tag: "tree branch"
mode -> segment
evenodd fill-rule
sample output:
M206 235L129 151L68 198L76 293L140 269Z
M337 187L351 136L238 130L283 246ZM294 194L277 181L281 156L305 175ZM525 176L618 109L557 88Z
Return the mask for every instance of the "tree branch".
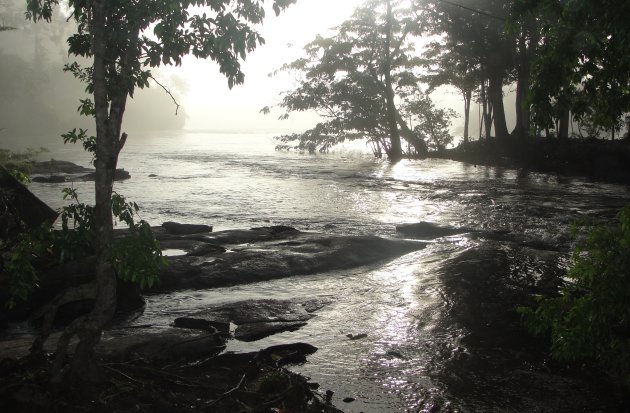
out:
M161 83L154 77L151 74L149 77L169 95L176 107L175 115L177 116L180 105L168 87Z

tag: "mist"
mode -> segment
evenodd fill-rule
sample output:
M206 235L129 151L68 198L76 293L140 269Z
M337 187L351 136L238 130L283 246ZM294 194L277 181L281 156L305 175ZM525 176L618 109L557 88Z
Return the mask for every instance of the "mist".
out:
M4 146L12 146L10 141L27 139L39 142L54 138L74 128L83 128L93 132L93 119L81 116L76 112L80 100L88 97L84 84L63 69L64 65L73 61L68 58L66 40L73 31L73 22L67 22L63 16L57 16L51 24L43 22L35 24L24 19L24 0L11 0L0 3L0 23L15 29L0 32L0 88L4 97L0 100L0 139ZM123 127L124 131L178 130L183 128L187 119L185 106L178 109L170 95L152 81L149 89L137 90L127 106ZM154 75L172 94L178 102L181 98L180 90L187 86L173 76L164 76L157 70Z

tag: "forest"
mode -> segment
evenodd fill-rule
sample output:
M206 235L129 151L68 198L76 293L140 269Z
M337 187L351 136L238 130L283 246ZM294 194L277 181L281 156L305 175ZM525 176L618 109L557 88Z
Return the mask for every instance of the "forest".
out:
M447 1L402 2L368 2L357 10L351 19L340 25L332 37L319 37L305 47L303 57L283 66L280 70L292 72L299 79L297 88L286 91L279 106L285 118L295 111L316 110L324 120L303 133L281 136L282 147L313 151L326 151L343 140L367 139L376 155L395 160L403 156L424 156L462 143L461 150L448 156L480 163L497 163L501 156L520 157L518 165L550 167L550 163L575 164L574 172L599 173L588 168L588 155L614 158L620 174L627 180L626 162L628 155L626 145L603 149L604 145L580 145L572 158L573 147L552 145L537 146L524 152L544 152L554 160L546 164L540 156L523 157L522 141L570 140L585 143L621 140L627 137L630 125L628 114L628 60L626 24L621 17L628 7L619 1L600 5L589 1L569 5L555 1L483 1L460 3ZM458 92L463 120L462 134L454 137L450 129L455 113L451 108L440 108L434 102L435 90L447 86ZM465 147L471 140L496 143L488 148ZM471 130L471 114L476 105L478 109L477 130ZM506 106L504 97L508 92L514 96L514 103ZM516 149L505 148L509 141Z
M311 235L282 224L210 236L213 227L172 224L157 230L139 216L140 206L113 189L119 158L129 138L127 124L128 102L145 88L178 107L177 94L152 76L163 66L179 66L187 55L213 61L231 88L246 81L241 62L266 42L258 31L270 11L278 15L303 0L193 0L163 1L133 0L25 0L26 22L37 26L36 47L61 47L74 61L63 66L74 79L57 80L50 68L59 63L36 56L11 56L0 61L1 89L7 94L0 107L9 114L4 128L14 129L28 110L33 134L65 127L69 121L60 114L76 110L86 122L61 135L65 143L82 145L94 165L94 203L82 203L75 187L62 189L66 206L57 212L36 203L25 188L36 152L16 154L0 150L1 263L0 298L5 301L0 325L18 319L38 319L38 333L26 359L0 362L0 396L19 409L43 409L41 400L57 400L61 409L85 410L98 396L101 410L111 398L124 412L134 409L134 392L146 405L158 393L162 404L180 412L191 407L213 411L338 411L328 394L319 396L303 377L281 367L302 362L317 349L308 343L272 347L243 357L221 354L233 332L229 322L191 326L210 334L168 344L170 359L155 365L140 359L104 359L96 350L123 300L144 302L141 292L195 283L178 274L198 275L217 268L217 273L197 281L210 288L232 286L234 274L245 274L249 282L371 265L428 247L426 240L483 231L462 226L453 231L431 224L412 227L430 238L392 240L353 234ZM294 112L316 112L320 120L307 131L276 136L277 149L314 154L329 152L346 141L364 141L376 158L384 158L394 169L402 160L449 159L479 165L546 172L624 184L630 183L630 32L627 21L630 3L614 1L511 0L367 0L343 23L305 45L301 58L281 65L275 74L290 73L296 84L283 93L278 104L260 110L287 120ZM550 255L563 252L566 273L554 278L553 285L522 294L508 312L542 340L551 358L561 364L595 366L627 404L630 362L628 289L630 211L627 206L603 223L595 220L572 224L571 252L549 246ZM59 287L50 277L62 264L89 268L90 280L63 290L41 308L30 299L43 296L38 284ZM182 128L185 117L169 121L155 115L153 107L141 103L134 122L151 124L156 128ZM0 2L0 36L10 36L21 9L15 1ZM56 314L67 303L88 301L88 309L53 334ZM326 304L307 302L288 304L287 322L303 323ZM189 257L212 257L197 267L163 256L163 245L185 246ZM55 95L71 81L81 85L89 96L56 103ZM459 108L443 107L437 99L448 90L457 92ZM496 243L514 235L501 228L482 233ZM273 249L271 264L259 264L257 254ZM276 323L274 303L258 310ZM205 358L188 364L179 359L199 351ZM46 341L54 341L55 352L44 351ZM247 245L237 254L225 245ZM367 334L349 334L349 340L362 340ZM463 127L453 132L459 111ZM68 393L72 385L86 392ZM222 308L234 318L237 310ZM250 245L268 242L259 250ZM396 225L399 234L409 227ZM50 26L60 19L66 25ZM168 393L173 386L184 390Z

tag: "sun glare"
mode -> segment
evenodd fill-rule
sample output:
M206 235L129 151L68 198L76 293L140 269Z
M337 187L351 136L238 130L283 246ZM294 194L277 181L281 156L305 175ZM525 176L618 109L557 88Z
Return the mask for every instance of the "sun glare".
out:
M279 94L292 86L292 78L287 75L269 76L270 73L300 56L304 45L311 41L319 34L326 35L330 29L349 18L362 0L301 0L277 17L270 10L264 23L259 30L267 42L248 56L243 66L246 77L245 84L229 90L225 79L221 76L215 63L197 60L193 58L186 59L182 67L171 68L163 72L165 77L175 76L184 80L186 91L181 93L181 102L187 116L186 129L234 129L235 125L244 130L248 129L269 130L274 132L279 129L288 130L304 129L312 126L315 116L308 114L298 114L283 122L277 121L277 115L259 115L260 108L278 103Z

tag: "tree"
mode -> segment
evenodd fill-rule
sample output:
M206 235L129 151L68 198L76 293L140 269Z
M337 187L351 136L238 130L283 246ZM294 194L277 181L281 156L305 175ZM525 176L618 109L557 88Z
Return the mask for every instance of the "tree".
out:
M630 3L610 0L600 1L563 2L556 0L518 0L513 14L518 18L529 13L537 16L541 24L540 46L532 73L532 102L539 113L550 117L553 111L548 109L555 104L560 108L562 125L559 135L568 136L569 110L578 121L586 115L599 126L612 131L630 108L630 56L629 49L630 35L625 17L630 11Z
M298 76L298 86L285 94L280 105L286 111L285 118L293 111L315 110L325 120L304 133L281 136L279 139L287 144L297 140L299 148L324 151L335 144L348 139L367 139L373 146L374 152L379 157L383 150L391 161L398 161L403 155L401 137L412 147L416 154L425 155L427 151L426 142L413 131L402 108L412 100L422 95L419 72L420 60L415 54L415 42L421 31L421 16L400 2L372 0L357 9L351 18L339 26L335 35L328 38L319 37L304 47L306 56L284 66L281 70L294 71Z
M91 65L85 68L75 62L65 68L87 84L86 90L94 97L82 101L80 112L95 116L96 136L90 137L76 135L75 140L83 137L84 145L94 149L96 170L94 219L96 230L96 266L97 298L92 312L86 317L75 321L67 328L59 342L57 356L59 367L66 352L70 337L77 335L79 340L72 365L73 376L85 380L98 379L98 368L94 356L94 347L98 342L104 326L111 318L115 310L116 294L115 275L111 263L113 231L112 208L113 179L118 157L128 136L122 132L122 123L128 97L133 96L135 89L149 86L151 69L161 65L180 64L184 56L191 54L198 58L210 58L219 64L220 72L226 76L230 87L243 82L244 78L239 61L265 41L252 27L262 22L265 15L262 0L189 0L167 1L131 0L68 0L67 7L77 26L76 31L68 40L70 54L91 59ZM50 21L59 0L27 0L27 16L34 21L43 20ZM274 0L273 7L276 14L296 0Z
M447 40L444 42L433 42L428 45L426 50L422 56L426 59L425 66L429 72L424 78L429 85L429 92L440 86L447 85L453 86L461 93L464 103L464 123L463 142L469 142L470 111L473 93L480 81L479 66L478 60L475 55L470 54L471 48L464 44Z
M503 98L503 86L507 83L514 68L515 37L509 31L507 25L510 2L500 2L493 0L476 0L463 4L436 0L427 2L418 2L416 7L427 10L427 33L440 37L443 55L453 60L460 66L455 70L449 66L440 67L434 75L451 81L458 80L453 85L459 88L466 87L471 75L476 72L481 85L480 97L484 108L484 122L488 137L491 124L494 123L495 135L500 138L507 137L509 133L507 128ZM450 75L458 75L457 79ZM434 55L441 56L434 51Z

